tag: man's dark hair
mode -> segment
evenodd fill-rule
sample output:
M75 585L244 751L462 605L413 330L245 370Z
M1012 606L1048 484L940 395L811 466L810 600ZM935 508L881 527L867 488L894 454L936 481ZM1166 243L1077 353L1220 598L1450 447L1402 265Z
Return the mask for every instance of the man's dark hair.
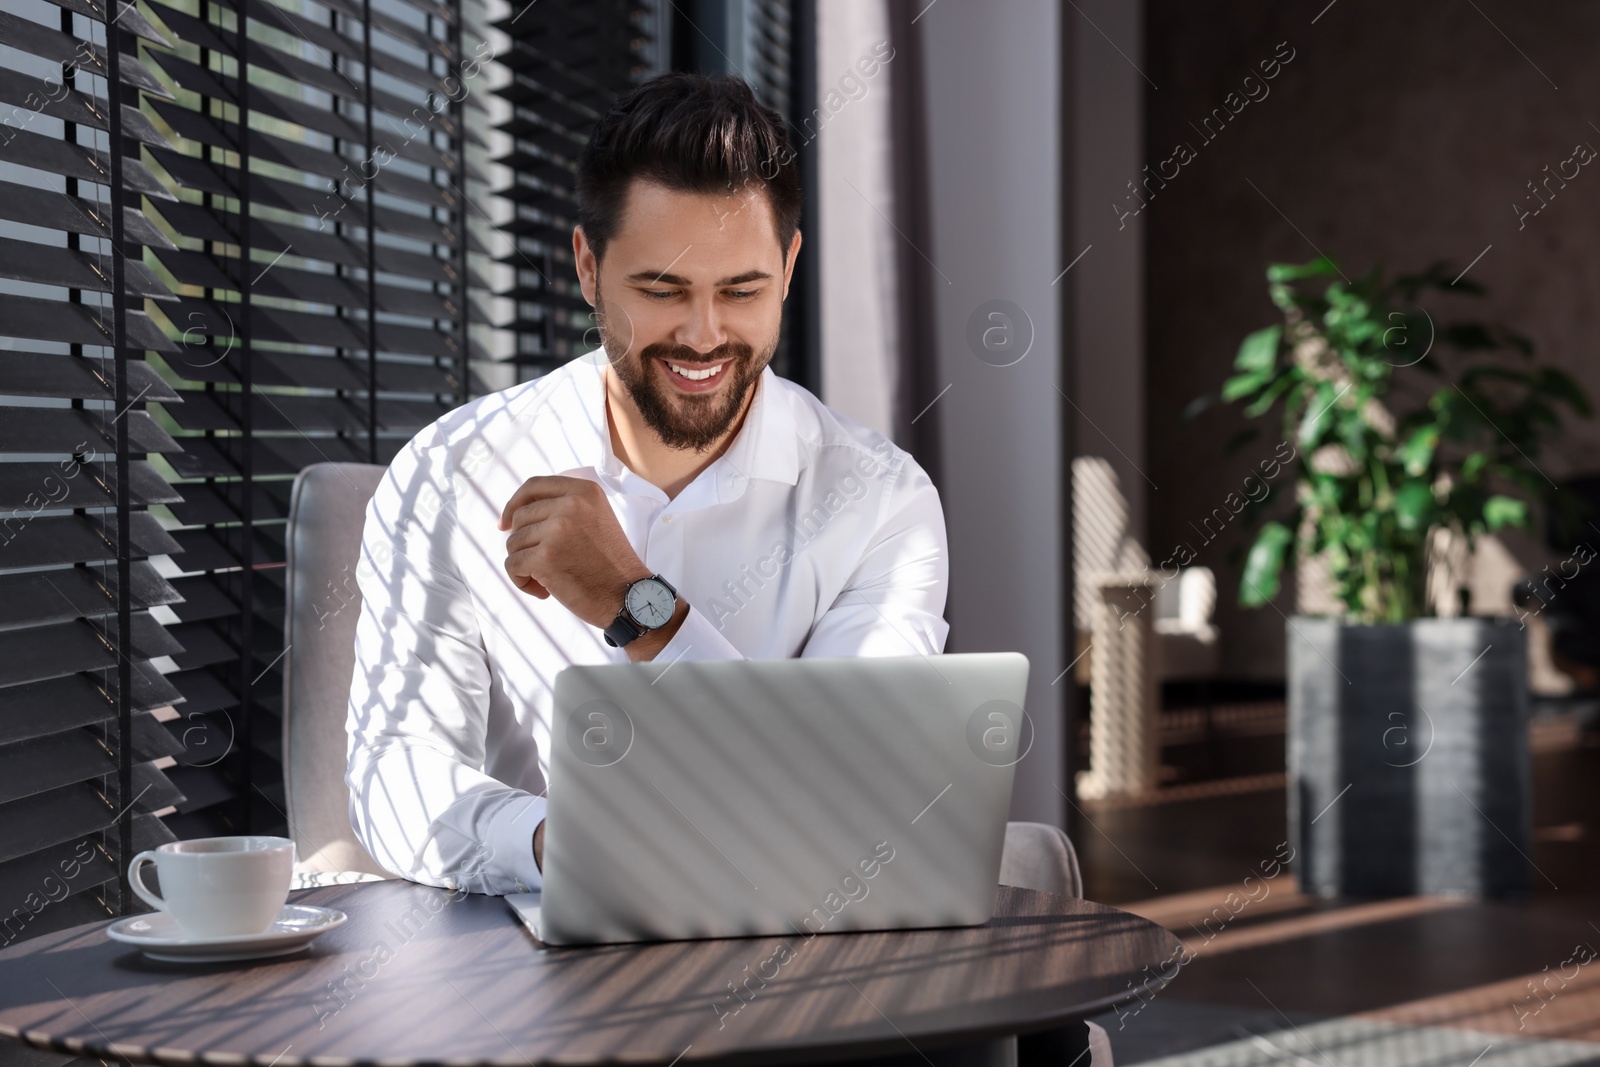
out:
M655 77L620 96L596 126L577 163L578 220L598 259L619 225L631 182L640 177L681 192L740 194L746 189L765 189L773 209L778 241L785 255L801 218L802 194L797 163L780 115L759 103L747 83L738 77L675 72Z

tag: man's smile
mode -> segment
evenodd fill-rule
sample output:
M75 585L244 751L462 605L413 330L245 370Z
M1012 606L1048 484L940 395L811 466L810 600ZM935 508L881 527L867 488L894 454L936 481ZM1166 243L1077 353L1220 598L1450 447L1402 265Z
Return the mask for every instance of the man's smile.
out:
M659 360L666 368L668 377L676 388L684 392L699 394L715 390L721 383L723 370L733 360L727 360L710 364L693 364L681 363L663 358Z

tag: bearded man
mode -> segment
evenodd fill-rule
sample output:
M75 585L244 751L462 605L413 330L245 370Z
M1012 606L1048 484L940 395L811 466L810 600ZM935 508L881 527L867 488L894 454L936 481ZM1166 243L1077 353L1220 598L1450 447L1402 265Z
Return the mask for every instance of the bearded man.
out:
M838 414L768 368L779 342L783 305L801 246L799 173L781 121L738 79L669 73L629 91L600 120L578 162L573 253L582 294L595 310L602 347L536 380L469 402L421 432L396 456L367 511L358 581L363 595L348 716L350 812L357 835L377 862L399 877L454 889L499 894L539 888L548 787L553 681L568 664L757 658L890 656L943 651L947 542L939 496L921 466L885 437Z

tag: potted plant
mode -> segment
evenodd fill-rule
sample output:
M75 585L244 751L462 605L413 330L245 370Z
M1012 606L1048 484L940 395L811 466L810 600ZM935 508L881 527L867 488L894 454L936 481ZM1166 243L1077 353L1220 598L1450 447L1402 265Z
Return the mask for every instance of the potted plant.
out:
M1424 303L1429 294L1482 294L1478 286L1452 277L1444 265L1386 280L1377 269L1351 282L1325 257L1302 265L1274 264L1267 271L1269 293L1285 320L1245 337L1222 395L1253 418L1277 413L1296 452L1293 500L1280 516L1262 523L1243 565L1239 599L1247 606L1265 606L1279 593L1284 569L1302 558L1323 563L1342 611L1328 617L1287 617L1289 820L1303 887L1324 894L1377 895L1416 893L1516 894L1529 887L1530 817L1525 632L1516 619L1473 617L1464 592L1457 603L1429 584L1443 547L1468 548L1486 531L1529 524L1536 504L1551 502L1551 484L1537 463L1545 444L1560 428L1563 409L1587 418L1590 408L1581 388L1566 373L1533 364L1529 340L1497 325L1436 322Z

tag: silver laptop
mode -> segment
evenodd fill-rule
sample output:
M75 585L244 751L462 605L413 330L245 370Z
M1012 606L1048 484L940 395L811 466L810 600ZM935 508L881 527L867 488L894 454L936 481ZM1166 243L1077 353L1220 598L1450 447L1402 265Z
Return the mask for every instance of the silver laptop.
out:
M542 891L512 900L541 940L556 945L983 924L992 916L1015 764L1031 744L1032 728L1022 710L1029 662L1019 653L880 658L574 666L557 676Z

